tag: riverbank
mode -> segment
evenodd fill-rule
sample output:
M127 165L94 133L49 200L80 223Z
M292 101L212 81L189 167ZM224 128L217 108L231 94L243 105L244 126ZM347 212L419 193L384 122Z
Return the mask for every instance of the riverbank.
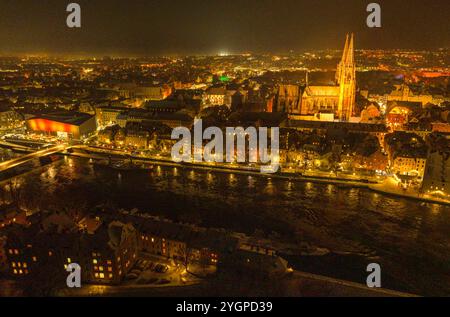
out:
M280 179L299 182L310 182L322 184L328 184L358 188L366 188L374 192L391 196L399 197L427 203L434 203L442 205L450 206L450 200L430 195L416 193L418 192L405 191L387 183L376 180L369 180L366 178L357 178L331 177L316 175L306 175L293 172L262 173L259 167L246 167L235 164L230 164L226 166L213 163L197 163L193 162L187 163L176 163L169 159L153 157L143 157L131 156L120 151L116 151L109 153L102 149L83 146L79 147L88 151L87 153L76 152L79 148L73 147L74 151L62 153L65 155L96 160L103 160L108 159L111 155L120 160L132 159L134 163L147 164L155 164L163 166L209 171L217 173L231 173L250 176ZM17 173L5 173L0 178L4 180L10 177L17 176Z
M185 168L215 172L230 173L260 177L279 179L282 179L292 181L309 182L329 184L344 185L352 187L368 188L368 184L374 184L377 182L364 179L337 177L331 178L318 175L305 175L292 172L262 173L259 167L245 167L234 164L220 165L216 163L197 163L193 162L185 163L176 163L169 159L150 157L142 158L144 157L130 156L116 151L112 154L121 158L131 160L136 164L145 164L147 163L170 167ZM71 153L64 153L67 155L78 157L100 160L108 159L109 154L95 148L87 148L87 150L96 154L79 153L75 151Z
M300 182L310 182L360 188L366 188L375 192L387 195L399 197L429 203L433 203L450 206L450 200L443 199L438 197L427 195L420 195L414 192L406 192L393 186L388 185L387 181L377 181L365 179L334 177L332 178L323 176L298 174L293 172L262 173L258 167L245 167L235 164L231 164L226 166L213 163L177 163L168 159L151 157L146 158L131 156L115 151L114 155L122 158L120 159L132 159L134 163L146 164L147 163L180 168L189 168L199 170L209 171L217 173L232 173L257 177L261 177ZM90 154L79 153L73 152L68 154L72 156L96 159L105 159L107 154L94 148L88 148L88 151L94 152L97 156Z
M316 297L320 296L331 297L416 297L416 295L380 288L369 288L362 284L337 279L298 271L294 271L286 276L277 278L276 286L265 285L257 289L245 288L245 285L240 285L241 281L224 280L215 278L206 280L200 283L196 283L180 286L117 286L87 285L79 289L66 289L58 293L58 296L68 297L87 296L116 296L171 297L234 296L249 296L247 297L262 296L295 297Z
M405 198L427 203L434 203L443 205L450 206L450 200L445 199L425 194L421 194L416 192L407 191L403 190L391 185L386 182L379 184L372 184L367 187L374 192L382 193L381 194L399 197Z

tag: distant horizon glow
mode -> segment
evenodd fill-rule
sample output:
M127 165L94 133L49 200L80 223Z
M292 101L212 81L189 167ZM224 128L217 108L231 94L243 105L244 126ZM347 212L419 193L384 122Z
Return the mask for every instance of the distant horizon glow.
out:
M65 24L67 3L59 0L47 0L45 6L34 0L23 0L19 2L5 1L0 2L0 54L23 54L89 56L173 56L228 54L243 52L283 54L308 50L341 49L343 36L350 32L355 33L358 49L392 49L397 48L421 50L425 49L450 48L450 35L448 31L448 15L450 4L447 0L409 0L407 11L403 0L377 0L382 9L382 28L368 28L366 24L367 12L367 2L358 0L335 1L289 0L272 1L266 0L216 0L211 2L174 0L158 1L80 0L82 25L80 29L70 29Z

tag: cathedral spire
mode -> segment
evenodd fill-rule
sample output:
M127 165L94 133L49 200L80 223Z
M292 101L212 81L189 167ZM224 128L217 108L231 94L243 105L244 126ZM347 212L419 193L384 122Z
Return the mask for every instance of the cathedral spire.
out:
M344 47L341 63L345 63L347 57L349 45L349 36L347 33L346 38L345 45Z
M342 77L343 68L345 67L347 57L349 49L349 34L347 34L342 56L342 58L338 64L335 77L336 82L339 84Z
M356 68L354 56L354 36L352 33L349 40L349 35L347 35L345 47L343 57L341 61L338 66L337 77L337 82L339 86L340 91L339 96L338 111L338 115L342 121L348 121L353 114L355 101L356 81Z
M347 49L347 55L345 59L345 63L349 65L353 64L354 62L354 36L352 32L351 36L350 43Z

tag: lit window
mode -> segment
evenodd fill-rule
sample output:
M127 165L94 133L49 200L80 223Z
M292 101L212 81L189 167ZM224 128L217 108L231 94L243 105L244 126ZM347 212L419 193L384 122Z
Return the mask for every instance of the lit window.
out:
M112 261L111 260L107 260L107 264L110 265L112 264Z
M13 268L16 267L16 263L14 262L12 262L12 266Z
M99 271L103 271L103 266L100 266L99 269Z
M112 279L113 278L113 274L109 274L109 278Z
M108 272L112 272L112 267L109 267L107 268Z
M99 277L103 279L104 277L104 273L100 273L99 276Z
M96 273L94 274L95 278L98 278L100 276L98 275L100 274Z
M16 255L20 253L19 252L16 248L14 251L14 255L15 253Z
M67 262L70 263L71 263L71 258L67 258Z
M93 264L97 264L98 263L97 259L93 259L92 263L93 261Z
M14 269L13 273L14 271L14 274L17 274L18 273L16 269Z
M35 256L33 256L32 259L35 263L37 261L37 257Z
M27 268L27 263L25 261L23 264L23 268Z

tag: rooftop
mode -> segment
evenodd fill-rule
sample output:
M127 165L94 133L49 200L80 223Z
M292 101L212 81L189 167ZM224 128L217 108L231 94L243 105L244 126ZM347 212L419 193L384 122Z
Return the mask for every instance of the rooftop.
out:
M293 128L298 128L321 129L346 129L350 131L380 132L387 132L387 128L385 124L360 123L344 122L333 122L302 120L287 120L284 127Z
M41 119L53 121L67 124L76 125L80 125L84 123L88 120L92 118L94 116L84 113L77 112L71 111L68 111L64 112L56 112L38 115L30 119L31 120L37 119Z

